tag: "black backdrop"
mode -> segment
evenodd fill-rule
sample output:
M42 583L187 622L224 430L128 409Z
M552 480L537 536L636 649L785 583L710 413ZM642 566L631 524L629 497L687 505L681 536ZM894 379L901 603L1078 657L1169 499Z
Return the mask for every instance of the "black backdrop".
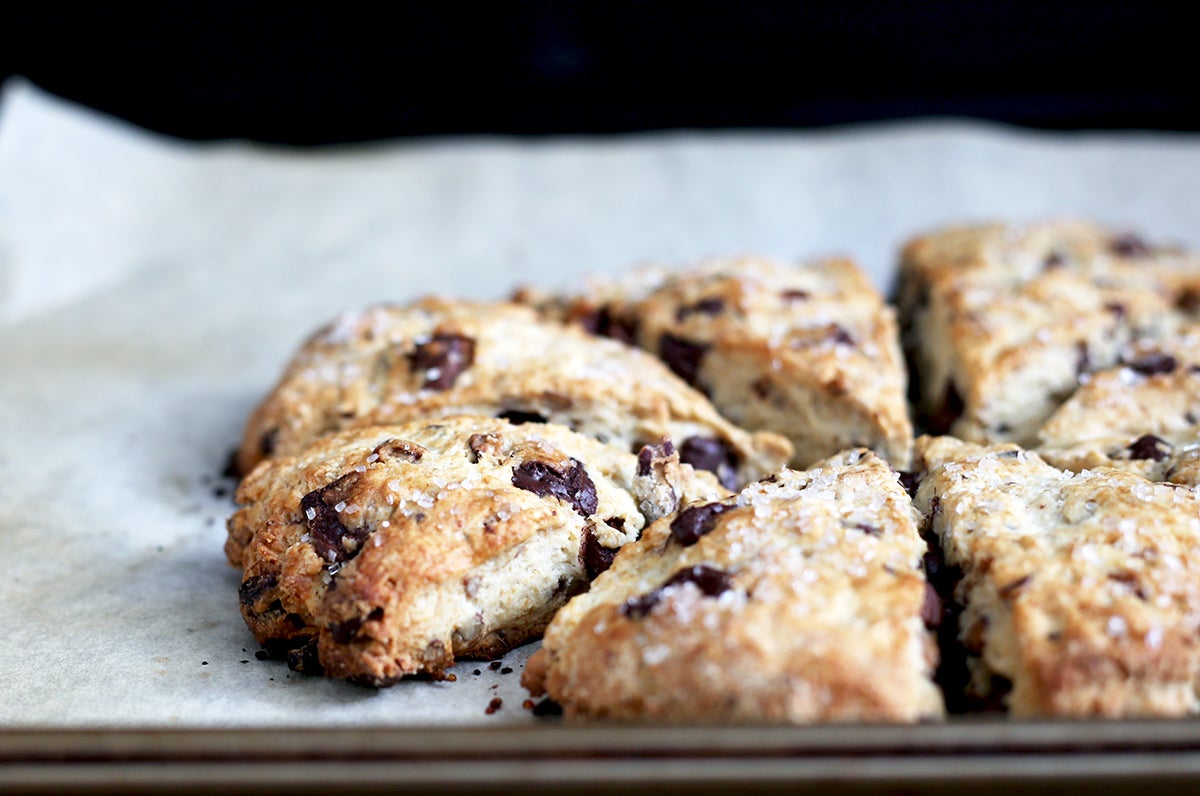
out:
M53 92L163 132L189 138L240 137L299 145L442 133L586 133L673 128L804 127L930 115L966 116L1046 128L1200 129L1195 32L1186 3L1105 2L875 2L805 3L629 2L395 3L380 9L347 3L212 2L191 4L162 1L107 4L32 2L0 9L0 77L20 73Z

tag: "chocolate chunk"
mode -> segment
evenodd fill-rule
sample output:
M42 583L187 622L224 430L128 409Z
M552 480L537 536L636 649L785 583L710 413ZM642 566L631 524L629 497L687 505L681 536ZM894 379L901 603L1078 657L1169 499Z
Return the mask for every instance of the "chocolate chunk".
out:
M429 341L418 344L409 356L410 366L413 371L425 374L423 388L438 390L444 390L452 387L462 372L473 364L475 353L475 342L472 338L455 334L435 334Z
M733 588L732 576L727 572L721 569L702 564L690 567L679 571L663 584L662 588L689 583L694 584L706 597L716 597Z
M878 527L870 524L862 523L858 523L851 526L867 535L877 537L882 535L882 530Z
M579 317L577 321L585 330L593 334L618 340L629 345L636 345L637 327L636 321L615 316L612 311L611 307L605 306Z
M1091 371L1091 363L1088 345L1086 341L1080 341L1076 342L1076 354L1075 373L1077 382L1082 381L1082 378Z
M288 668L302 674L319 676L324 674L324 668L320 662L318 654L318 647L316 639L311 639L305 643L287 650L285 657Z
M964 403L953 381L947 383L946 389L940 407L930 415L927 421L928 432L935 435L948 433L952 425L961 415L964 409Z
M354 618L341 622L328 625L327 629L336 643L345 644L351 643L358 635L362 627L369 621L380 621L385 613L382 607L377 607L365 616Z
M594 528L590 523L584 530L579 554L580 560L589 581L610 568L618 550L602 546L594 533Z
M921 612L922 619L926 628L933 631L942 624L944 608L942 600L937 591L930 582L925 582L924 587L924 594Z
M920 483L920 474L914 471L899 471L898 476L900 484L906 491L910 497L915 499L916 493Z
M1128 446L1129 458L1133 460L1145 460L1162 461L1169 458L1171 447L1167 442L1153 435L1146 434L1140 437Z
M586 518L594 514L598 506L598 499L595 485L581 463L572 458L570 467L563 473L544 462L536 461L527 461L522 463L513 470L512 483L519 488L524 489L542 497L553 496L570 504L577 513Z
M539 717L554 716L561 716L563 712L562 706L548 697L534 706L532 710L532 714Z
M1169 354L1158 352L1151 352L1134 361L1125 362L1124 366L1136 372L1146 376L1171 373L1177 368L1177 360Z
M1115 301L1104 303L1104 309L1113 315L1118 320L1123 320L1127 313L1127 308L1123 303Z
M706 470L714 473L725 487L731 490L737 490L737 457L733 450L722 440L716 438L690 437L682 443L679 454L681 462L686 463L697 469Z
M1183 312L1190 314L1200 314L1200 289L1194 288L1187 288L1181 292L1176 301L1177 308Z
M414 463L420 461L426 449L421 446L406 440L401 440L394 438L390 438L377 445L373 450L373 455L378 457L378 460L383 461L401 459Z
M280 431L280 428L272 428L263 433L259 441L259 449L262 456L269 457L275 452Z
M1112 252L1122 257L1133 258L1141 258L1152 254L1152 248L1136 235L1130 234L1123 234L1110 241L1109 247Z
M838 324L833 324L830 329L827 335L827 339L831 339L835 345L850 345L852 346L856 344L856 340L845 328Z
M707 344L697 343L669 334L664 334L661 338L659 344L659 356L669 367L672 371L690 385L696 386L701 362L709 347Z
M637 474L644 477L651 475L654 459L668 459L676 453L672 441L668 438L664 438L661 442L655 445L643 445L638 452L638 463Z
M619 610L621 614L632 619L643 619L661 600L663 591L670 587L690 583L694 584L706 597L715 597L733 588L733 581L728 572L705 565L698 565L679 571L658 588L643 595L627 599L621 606Z
M358 554L362 542L371 534L371 529L365 526L350 528L343 524L340 510L345 508L346 501L361 474L352 472L323 487L309 493L302 498L300 508L314 548L320 557L328 562L346 561Z
M252 608L266 592L276 587L279 579L275 573L267 573L250 577L241 583L238 593L240 603L248 608Z
M497 415L497 418L504 419L513 425L520 425L528 423L536 423L540 424L548 422L548 418L536 412L529 412L518 410L507 410Z
M676 320L682 322L689 316L697 313L711 316L715 316L721 313L724 309L724 300L715 296L710 298L704 298L690 305L682 306L676 311Z
M1057 269L1063 266L1065 262L1065 257L1060 251L1054 250L1047 254L1043 261L1043 270L1048 271Z
M780 297L787 303L805 301L812 297L809 291L798 289L789 289L780 292Z
M734 507L719 502L691 506L682 511L671 523L671 531L673 538L685 547L693 545L702 537L713 530L719 515Z

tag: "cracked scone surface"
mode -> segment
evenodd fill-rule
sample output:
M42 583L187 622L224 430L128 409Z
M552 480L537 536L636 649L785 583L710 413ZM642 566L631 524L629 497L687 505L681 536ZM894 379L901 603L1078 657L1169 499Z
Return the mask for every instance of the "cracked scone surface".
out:
M1011 686L1006 703L1013 716L1133 717L1194 715L1200 708L1200 636L1200 496L1191 490L1150 482L1134 474L1111 469L1080 473L1065 472L1014 445L981 446L946 437L921 437L916 444L916 464L923 472L916 503L941 543L947 563L963 571L955 596L963 605L959 637L968 654L972 690L985 699L992 688Z
M903 249L898 282L898 301L919 419L931 433L951 433L962 439L980 442L1014 441L1030 447L1037 444L1037 430L1090 373L1115 366L1130 343L1169 336L1200 308L1200 259L1175 247L1150 245L1136 236L1114 232L1084 222L1064 221L1018 226L998 224L950 228L913 239Z
M622 549L611 568L560 611L528 665L522 682L537 694L544 691L563 705L567 716L678 721L795 722L859 720L910 721L943 714L941 695L931 679L937 650L922 617L928 597L921 561L926 548L917 531L915 512L895 473L875 454L858 449L800 472L784 470L717 503L696 503L646 529L641 540Z
M524 296L550 313L558 313L592 331L634 343L659 356L678 375L707 394L723 414L744 428L773 431L788 437L795 448L790 464L801 467L851 447L870 447L898 466L908 465L913 433L905 402L906 376L894 313L863 272L849 259L831 258L794 264L749 257L708 261L684 270L644 267L614 280L593 280L586 295L556 303L527 291Z
M699 451L690 463L715 472L731 488L773 471L786 461L792 449L784 438L768 433L749 434L722 417L705 397L682 382L652 356L631 347L541 319L528 308L506 303L481 303L428 298L406 306L383 306L345 314L313 335L293 358L276 387L251 415L236 459L243 474L266 457L297 453L322 434L346 428L462 414L504 416L516 422L556 422L629 452L670 437L682 451Z
M246 477L236 493L241 507L228 522L227 557L244 571L240 594L243 616L260 643L288 657L293 667L378 686L418 672L438 676L459 657L493 657L540 634L555 610L609 562L614 549L637 538L645 522L638 501L665 516L675 509L674 502L728 495L712 476L684 467L671 470L666 488L633 456L553 424L513 424L489 417L459 417L394 426L349 429L323 438L299 454L264 462Z

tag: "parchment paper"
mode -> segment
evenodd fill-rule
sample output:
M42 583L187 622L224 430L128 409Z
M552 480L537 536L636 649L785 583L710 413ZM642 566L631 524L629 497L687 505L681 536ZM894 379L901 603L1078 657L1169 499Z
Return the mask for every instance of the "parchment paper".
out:
M452 725L532 721L518 678L527 649L507 656L508 675L473 662L458 666L454 683L408 682L380 692L291 673L281 663L261 661L236 609L237 576L221 555L231 483L219 477L246 416L306 334L344 308L432 293L502 298L518 282L567 287L587 272L617 270L649 258L675 264L710 255L758 252L789 258L839 252L856 256L885 287L897 246L910 234L952 221L1078 215L1142 230L1151 237L1200 246L1200 136L1137 134L1049 135L963 122L904 123L813 132L689 133L521 141L467 138L300 153L235 144L187 145L156 138L10 81L0 102L0 590L0 727ZM504 706L490 716L484 710L495 695Z

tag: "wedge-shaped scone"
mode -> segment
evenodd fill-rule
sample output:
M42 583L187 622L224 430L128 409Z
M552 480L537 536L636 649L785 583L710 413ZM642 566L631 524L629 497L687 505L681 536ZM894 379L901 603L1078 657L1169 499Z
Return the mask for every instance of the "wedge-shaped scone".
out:
M572 717L718 722L912 721L943 715L941 695L931 678L938 654L922 615L938 612L921 571L925 545L917 531L915 512L895 473L872 452L855 449L803 472L784 470L721 502L697 503L648 527L641 540L622 549L612 567L558 613L525 671L522 682L535 694L546 692Z
M1014 445L979 446L944 437L921 437L916 443L916 466L923 472L916 502L940 543L948 566L961 568L962 578L954 592L963 606L959 637L966 651L973 695L993 703L1010 687L1005 701L1012 715L1089 717L1179 716L1200 713L1200 497L1189 489L1152 483L1131 473L1110 469L1074 473L1062 471Z
M231 563L244 569L240 594L243 616L260 643L286 657L294 668L379 686L418 672L440 677L457 657L496 656L540 633L556 609L610 563L618 547L639 537L646 515L666 516L683 500L716 499L728 494L712 475L681 466L665 444L636 457L554 424L513 424L489 417L459 417L394 426L354 428L323 438L295 456L278 457L256 468L240 485L236 498L242 506L229 520L226 553Z
M504 416L514 422L556 422L629 452L670 437L689 463L715 472L731 488L775 470L788 459L791 450L786 440L772 433L749 434L722 417L705 397L682 382L653 357L619 343L539 319L530 309L512 304L464 302L429 298L405 307L379 307L345 315L316 333L293 358L279 384L250 417L236 461L244 474L265 457L297 453L322 434L339 429L461 414Z
M920 423L933 433L949 432L963 439L984 442L1015 441L1028 446L1037 445L1037 430L1091 372L1116 366L1130 342L1170 335L1200 304L1200 259L1175 248L1151 246L1132 235L1114 233L1083 222L1057 222L1015 227L998 224L948 229L912 240L903 250L897 290L906 353L909 359Z
M585 295L559 303L526 291L518 295L546 311L557 312L595 332L634 343L659 356L677 374L706 393L724 415L745 428L774 431L790 439L795 450L790 463L800 467L853 446L870 447L898 466L906 466L911 453L912 429L905 404L906 378L894 314L863 272L851 261L835 257L794 266L763 258L713 260L684 271L645 267L614 281L594 280Z

